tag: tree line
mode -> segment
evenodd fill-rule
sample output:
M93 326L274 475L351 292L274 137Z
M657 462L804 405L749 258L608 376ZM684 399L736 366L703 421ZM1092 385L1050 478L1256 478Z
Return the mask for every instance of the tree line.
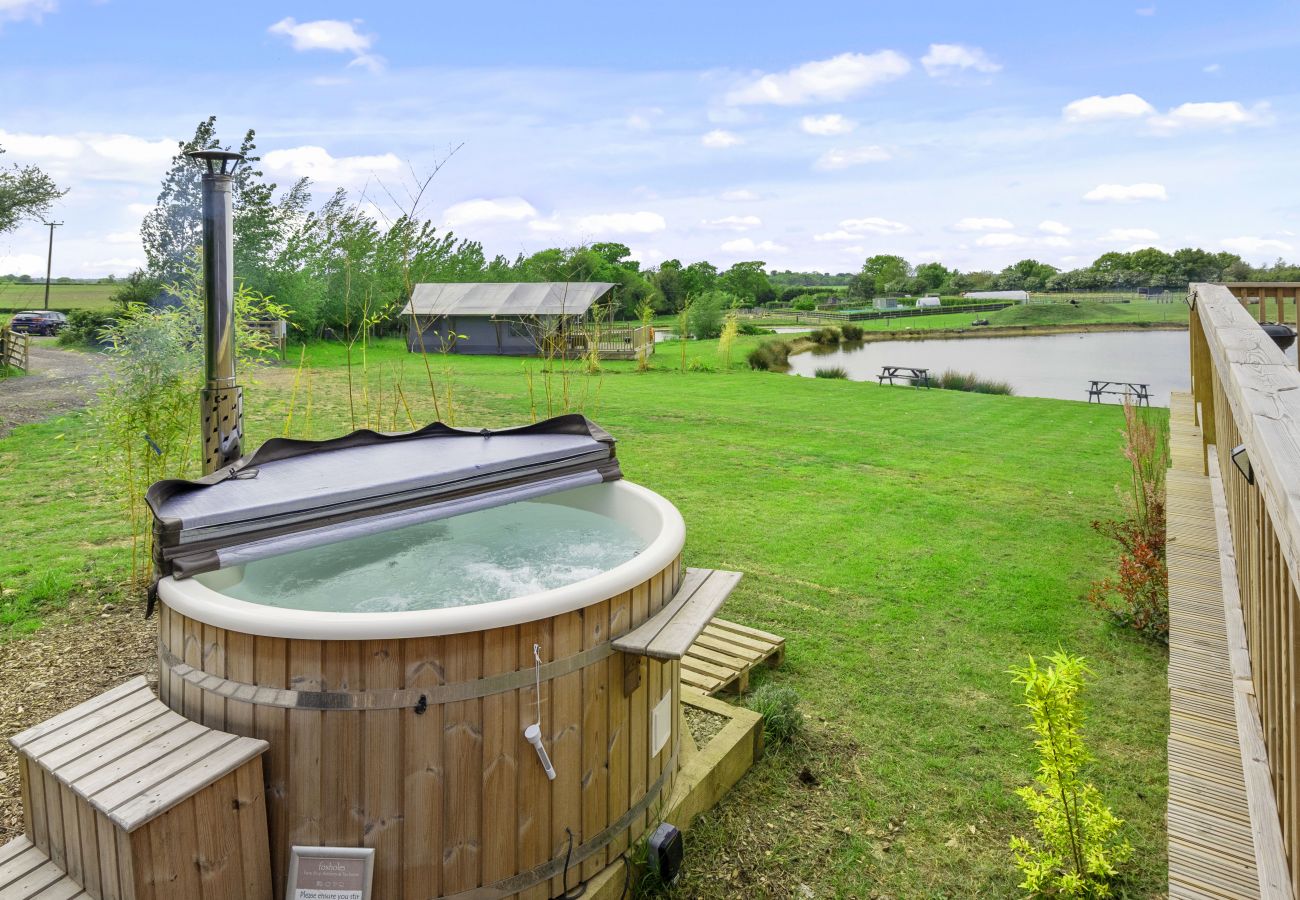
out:
M883 294L959 293L976 290L1086 291L1145 288L1181 290L1191 281L1254 280L1300 280L1300 268L1279 260L1272 266L1253 267L1236 254L1186 248L1170 253L1154 248L1102 254L1088 266L1065 271L1033 259L1023 259L997 272L952 270L935 261L914 265L899 255L873 254L857 272L832 273L767 270L764 260L740 261L724 269L706 261L667 260L644 267L625 244L614 242L550 248L527 255L488 257L481 243L437 228L423 216L420 200L429 183L398 186L376 183L358 196L341 189L320 201L305 177L283 188L267 179L260 167L254 131L248 130L238 148L248 161L237 170L233 185L236 276L252 290L271 296L291 311L295 327L307 336L393 327L415 284L422 282L471 281L605 281L615 284L613 313L620 318L676 313L694 302L709 307L748 306L778 303L865 302ZM218 147L216 118L200 122L191 140L181 142L162 183L155 208L146 215L140 229L148 266L120 282L119 301L152 300L192 265L201 245L201 174L186 152ZM35 167L0 170L0 232L44 214L63 191ZM388 198L386 214L373 201L377 192Z

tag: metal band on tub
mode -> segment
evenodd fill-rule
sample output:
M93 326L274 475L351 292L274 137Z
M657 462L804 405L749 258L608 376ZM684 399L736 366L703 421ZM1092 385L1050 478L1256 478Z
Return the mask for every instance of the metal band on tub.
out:
M163 677L171 675L206 692L231 700L256 705L292 709L345 710L374 710L414 708L421 712L430 705L459 702L532 687L538 671L533 667L486 677L480 679L414 689L383 689L358 692L301 690L260 686L231 680L193 667L174 655L159 640L158 651ZM612 642L606 642L583 651L542 665L539 675L544 681L577 672L614 654Z
M680 738L656 780L643 797L617 820L584 843L574 846L570 852L561 854L533 868L493 883L442 897L441 900L504 900L534 885L561 875L565 869L566 858L569 870L611 843L631 826L632 822L644 813L659 796L666 784L668 777L675 771L680 747Z

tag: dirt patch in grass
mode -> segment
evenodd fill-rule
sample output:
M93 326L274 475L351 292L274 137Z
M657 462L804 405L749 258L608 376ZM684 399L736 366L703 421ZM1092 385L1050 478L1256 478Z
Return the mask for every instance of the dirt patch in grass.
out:
M727 725L730 720L724 716L696 707L683 702L682 709L690 732L698 747L704 747Z
M94 395L94 379L104 371L106 361L97 354L54 349L51 340L32 339L29 353L29 375L0 381L0 436L4 436L17 425L39 421L85 406Z
M73 603L57 616L46 621L49 627L25 639L0 642L0 735L8 737L49 718L135 676L144 674L156 685L157 667L155 652L157 621L143 619L143 605ZM16 755L6 740L0 744L0 844L22 832L22 803Z

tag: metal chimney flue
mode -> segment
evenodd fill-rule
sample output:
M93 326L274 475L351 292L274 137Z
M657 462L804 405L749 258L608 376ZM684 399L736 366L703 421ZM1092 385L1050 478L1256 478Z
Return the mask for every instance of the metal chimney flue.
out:
M232 187L234 170L244 158L239 153L215 149L191 151L187 155L205 166L202 182L202 213L205 298L204 311L205 384L202 394L201 426L203 433L203 473L207 474L236 461L242 454L242 390L236 382Z

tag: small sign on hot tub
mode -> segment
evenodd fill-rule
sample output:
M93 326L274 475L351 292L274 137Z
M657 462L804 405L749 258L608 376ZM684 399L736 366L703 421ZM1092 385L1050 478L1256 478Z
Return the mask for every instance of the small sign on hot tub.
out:
M293 846L289 869L287 897L291 900L370 900L374 850L370 848L332 847L305 847Z

